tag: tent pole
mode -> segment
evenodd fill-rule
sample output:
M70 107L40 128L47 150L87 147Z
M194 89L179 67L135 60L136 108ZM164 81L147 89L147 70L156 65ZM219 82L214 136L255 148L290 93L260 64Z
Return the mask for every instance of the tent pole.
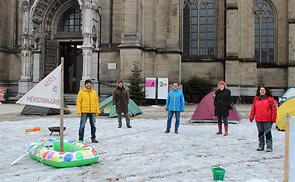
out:
M285 125L285 155L284 172L284 182L288 182L289 176L289 126L290 118L289 113L287 113Z
M61 62L62 66L61 71L61 97L60 114L60 151L63 151L63 137L64 139L63 132L64 131L63 122L64 106L64 101L63 97L64 93L64 57L61 57Z
M50 109L49 106L45 115L48 115L49 109Z

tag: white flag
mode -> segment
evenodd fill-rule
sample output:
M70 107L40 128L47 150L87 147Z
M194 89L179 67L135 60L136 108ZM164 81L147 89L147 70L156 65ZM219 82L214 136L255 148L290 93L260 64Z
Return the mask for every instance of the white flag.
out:
M62 64L61 64L55 69L28 92L21 98L15 103L20 104L39 106L53 108L60 109L61 101L61 72Z

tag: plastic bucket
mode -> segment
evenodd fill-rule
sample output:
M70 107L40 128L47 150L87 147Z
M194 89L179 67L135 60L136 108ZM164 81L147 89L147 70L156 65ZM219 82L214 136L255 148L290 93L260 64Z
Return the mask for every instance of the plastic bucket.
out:
M224 180L225 173L225 169L222 168L217 166L212 166L211 169L213 173L213 179L214 181L219 180Z

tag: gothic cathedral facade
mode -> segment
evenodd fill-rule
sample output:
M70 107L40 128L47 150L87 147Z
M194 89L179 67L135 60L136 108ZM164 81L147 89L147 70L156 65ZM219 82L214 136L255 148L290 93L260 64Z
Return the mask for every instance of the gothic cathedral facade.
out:
M92 79L94 87L100 94L109 95L119 79L127 81L135 62L138 62L142 70L142 77L156 77L169 78L169 82L180 82L189 78L194 75L211 79L215 83L224 80L232 91L232 95L237 97L254 96L258 84L265 84L272 89L274 97L282 95L286 89L295 86L295 0L1 0L0 5L0 87L8 87L11 95L18 96L23 95L61 63L64 58L64 85L65 93L77 94L86 79Z

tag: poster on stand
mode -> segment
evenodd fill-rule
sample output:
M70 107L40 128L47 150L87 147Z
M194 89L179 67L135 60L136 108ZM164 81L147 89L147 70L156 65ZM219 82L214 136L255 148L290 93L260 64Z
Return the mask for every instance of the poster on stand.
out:
M158 78L158 99L167 99L169 88L169 83L168 78Z
M144 98L149 99L156 99L156 78L146 78L146 97Z

